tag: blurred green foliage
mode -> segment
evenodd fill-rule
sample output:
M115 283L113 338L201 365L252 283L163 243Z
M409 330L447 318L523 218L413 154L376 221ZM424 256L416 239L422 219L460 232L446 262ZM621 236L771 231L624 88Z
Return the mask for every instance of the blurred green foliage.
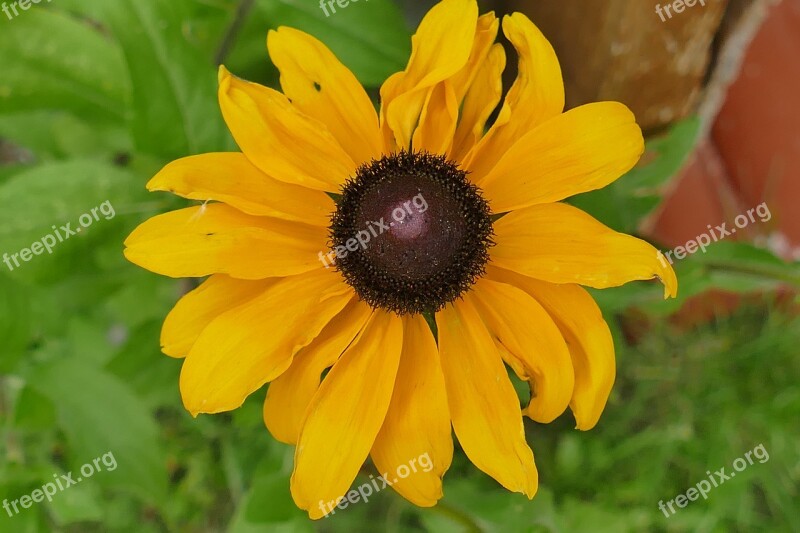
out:
M196 153L236 149L224 126L216 102L216 63L219 58L238 76L276 86L277 74L265 54L266 29L286 24L308 31L326 42L373 92L388 75L404 66L410 50L410 31L400 9L389 0L363 1L328 18L311 0L258 0L240 21L239 3L232 0L61 0L31 8L10 21L0 15L0 136L12 150L0 168L0 252L14 253L108 199L116 210L114 219L100 220L54 250L11 271L0 265L0 496L15 499L111 450L119 466L12 517L0 510L0 532L73 531L436 531L602 532L649 531L800 531L798 510L800 390L800 321L779 310L772 291L783 283L797 286L800 269L746 243L722 243L677 265L682 297L674 303L662 302L656 285L639 283L596 294L616 336L620 377L600 426L587 434L575 431L568 413L549 426L527 424L540 471L541 487L534 501L508 493L470 465L459 449L445 481L445 500L433 509L417 509L389 490L314 524L293 505L288 491L293 449L272 440L261 421L261 392L234 413L192 419L182 408L177 386L180 363L160 354L157 342L161 320L189 284L149 274L125 262L121 254L123 238L142 220L188 202L143 190L150 176L171 159ZM649 145L657 158L607 189L572 200L616 229L632 231L660 202L662 185L676 172L694 143L698 123L690 120ZM698 328L679 329L662 318L690 297L713 287L738 292L767 291L731 317ZM658 500L669 500L762 442L771 456L668 520L657 508ZM637 340L621 333L633 305L648 319L650 329ZM358 484L372 471L368 464Z

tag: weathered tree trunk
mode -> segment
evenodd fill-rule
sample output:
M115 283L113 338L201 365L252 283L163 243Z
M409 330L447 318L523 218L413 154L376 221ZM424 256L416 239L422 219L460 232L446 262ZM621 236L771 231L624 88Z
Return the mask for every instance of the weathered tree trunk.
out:
M649 2L626 0L509 0L512 9L527 13L551 41L560 59L567 90L567 106L572 107L592 101L617 100L626 104L633 110L645 132L658 129L693 112L701 95L713 53L713 44L729 0L695 0L680 0L681 13L675 12L675 2Z

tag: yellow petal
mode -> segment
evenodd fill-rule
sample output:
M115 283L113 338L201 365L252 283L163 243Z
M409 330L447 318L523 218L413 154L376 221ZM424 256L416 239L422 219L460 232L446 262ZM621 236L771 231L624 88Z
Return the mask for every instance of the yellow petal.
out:
M397 372L402 345L403 330L401 318L381 310L375 312L354 344L345 352L326 377L309 406L295 453L295 465L291 481L291 493L298 507L307 510L311 519L321 518L345 494L368 455L388 409Z
M408 149L423 106L432 87L459 72L468 61L472 47L478 20L478 8L476 0L442 0L425 15L412 39L412 54L404 72L395 74L386 81L381 89L381 124L387 144L387 152L399 148Z
M459 109L466 93L476 76L479 69L483 64L496 37L499 23L493 12L478 18L472 49L467 62L460 71L447 80L436 84L428 93L413 137L412 146L414 150L446 155L450 152L458 119Z
M292 275L323 267L319 254L327 250L327 230L323 227L270 218L247 215L225 204L210 204L173 211L156 216L144 222L132 232L125 242L125 256L129 261L153 272L172 277L200 277L220 272L241 279L259 279Z
M406 78L406 73L402 71L389 76L380 88L380 95L381 105L379 118L384 147L384 153L396 152L401 148L395 138L395 134L387 121L387 116L389 103L394 101L402 95L401 88ZM392 110L394 114L404 113L408 116L399 117L395 115L392 121L407 124L410 131L414 128L419 114L426 98L426 88L403 95L407 98L413 95L413 102ZM408 142L410 143L410 136Z
M322 122L356 163L368 162L381 156L382 142L377 114L369 96L355 77L322 42L304 32L288 27L281 27L276 31L270 31L267 40L270 57L280 72L280 79L283 92L301 112Z
M570 350L575 374L575 384L570 406L576 420L576 429L589 430L596 425L607 401L615 380L615 356L613 340L607 324L594 300L582 287L572 284L554 284L538 280L489 266L486 277L519 287L537 300L551 316L566 340Z
M527 446L518 398L492 339L472 304L464 299L449 305L436 314L441 362L445 380L449 408L455 433L465 453L475 466L495 479L508 490L525 493L531 499L538 488L538 476L531 449Z
M436 342L426 320L420 315L412 315L404 318L403 348L392 399L385 420L372 448L371 456L379 472L389 481L398 480L391 485L397 492L416 505L426 507L433 506L442 496L442 477L452 463L453 445L446 392Z
M450 80L452 85L455 89L456 97L459 103L462 102L478 72L482 67L496 39L499 27L499 21L493 11L482 15L478 18L472 48L467 62L458 73L455 74Z
M357 165L345 151L323 123L298 111L283 94L269 88L234 77L224 67L220 67L219 78L219 98L222 115L239 147L253 164L269 176L284 182L330 192L338 192L345 180L353 174Z
M183 158L169 163L147 184L149 191L167 191L194 200L223 202L248 214L267 216L325 226L329 224L329 218L335 207L330 197L323 192L285 183L268 176L257 168L241 153L209 153Z
M518 76L506 97L500 115L487 134L467 158L464 165L472 172L474 180L480 180L512 145L526 133L545 121L560 114L564 107L564 89L560 66L553 48L536 26L524 15L519 12L503 18L503 32L518 52L519 60Z
M471 53L478 20L478 8L476 0L442 0L427 12L412 39L412 53L406 69L407 84L411 86L431 86L457 73L466 63Z
M576 194L604 187L621 176L636 164L644 150L644 143L641 131L629 109L622 104L614 102L603 102L585 105L571 110L550 120L523 136L502 158L487 176L477 182L490 201L493 212L500 213L539 204L559 201Z
M161 332L161 346L164 353L173 357L185 357L205 327L215 318L225 312L249 301L262 293L270 286L275 283L276 279L256 280L238 280L222 274L217 274L210 277L199 286L182 297L165 318Z
M199 413L215 413L234 409L240 406L247 396L288 369L294 355L313 340L330 320L339 313L355 295L337 273L320 269L313 272L283 279L255 298L219 316L204 329L185 359L180 376L180 388L185 408L195 416Z
M298 352L290 367L282 374L269 384L263 411L265 424L275 439L290 444L296 444L299 438L302 423L308 406L319 387L323 371L332 366L361 331L372 313L370 307L361 301L353 300L332 320L312 343Z
M385 124L384 128L385 152L394 152L402 150L410 150L413 132L417 126L422 109L433 87L424 87L404 92L391 100L387 107Z
M574 372L569 352L564 338L550 316L541 305L522 290L507 284L481 279L469 294L491 335L498 340L519 364L510 366L524 369L524 374L521 378L531 382L532 398L525 412L535 421L549 423L564 412L572 398L574 383Z
M488 56L478 71L465 97L461 115L455 135L451 157L454 161L461 161L464 157L484 135L485 125L491 114L499 103L502 93L502 74L506 64L506 56L502 45L496 44L492 48Z
M427 94L427 98L420 117L419 124L414 133L412 145L415 151L425 151L435 154L445 155L449 152L455 131L458 118L458 102L452 85L447 80L438 84Z
M658 277L664 285L666 298L677 294L677 279L671 267L653 246L643 240L611 230L581 210L566 204L555 203L538 205L509 213L494 223L496 245L490 251L491 260L499 267L538 279L555 283L575 283L596 288L604 288L618 286L634 280L645 280Z

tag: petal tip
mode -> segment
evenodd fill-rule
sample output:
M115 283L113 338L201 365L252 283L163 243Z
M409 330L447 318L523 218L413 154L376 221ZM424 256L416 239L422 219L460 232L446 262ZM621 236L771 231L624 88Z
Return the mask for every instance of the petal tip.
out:
M165 180L162 175L162 170L148 181L145 187L149 192L166 191L173 192L168 189L165 184Z
M673 269L670 267L668 267L668 271L663 275L659 276L660 281L664 286L664 300L671 298L676 298L678 291L678 281Z
M580 420L576 416L576 424L574 429L581 431L588 431L594 428L599 420Z
M230 71L223 65L220 65L218 71L218 81L221 85L224 80L229 78L231 75Z

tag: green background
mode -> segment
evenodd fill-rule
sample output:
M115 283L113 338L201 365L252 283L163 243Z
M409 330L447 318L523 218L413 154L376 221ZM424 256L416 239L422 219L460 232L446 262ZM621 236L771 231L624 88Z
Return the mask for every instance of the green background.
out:
M785 289L800 286L800 269L748 244L724 242L677 264L681 297L664 303L656 284L640 283L595 293L616 338L619 377L601 422L592 432L578 432L568 412L549 426L525 421L540 473L540 491L533 501L505 491L469 464L459 448L445 480L445 499L433 509L418 509L388 489L323 521L312 522L291 503L289 487L293 448L273 441L261 422L262 391L235 412L193 419L182 407L178 391L179 362L159 353L159 325L173 304L195 282L163 278L126 263L121 242L144 219L191 203L168 195L146 193L144 183L168 161L191 154L236 149L222 121L216 100L216 64L221 60L240 77L276 86L277 73L265 53L266 30L283 24L298 27L322 39L376 96L382 80L405 65L422 2L411 8L385 0L355 3L328 18L313 0L260 0L252 4L230 0L53 0L0 23L0 253L14 253L108 199L117 216L97 221L79 235L12 271L0 264L0 498L15 499L111 450L119 465L13 517L0 510L0 532L71 531L430 531L595 532L656 531L799 531L800 322L795 295ZM659 187L675 175L694 145L699 123L691 118L647 145L656 157L606 189L571 200L616 229L629 232L660 203ZM725 467L761 443L770 456L668 519L658 509L658 501L672 499L706 477L705 471ZM713 288L748 294L735 313L688 325L670 317L688 298ZM356 483L363 483L375 469L367 464Z

